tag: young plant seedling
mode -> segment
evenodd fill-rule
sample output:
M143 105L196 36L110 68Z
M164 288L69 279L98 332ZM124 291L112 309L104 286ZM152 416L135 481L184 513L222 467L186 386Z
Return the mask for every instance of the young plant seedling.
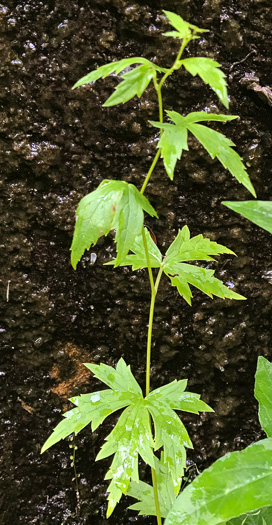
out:
M156 515L158 525L171 508L178 493L186 462L186 448L193 447L190 438L176 410L198 414L202 411L212 412L211 408L201 400L199 395L186 391L186 379L178 380L150 392L150 375L152 330L155 302L161 279L165 275L189 305L192 298L191 285L211 297L244 300L242 296L227 287L213 275L214 271L191 263L195 261L214 261L213 257L224 253L233 254L229 249L200 235L191 238L188 226L181 229L163 256L144 225L144 212L155 218L158 214L143 194L159 159L163 160L167 176L173 180L176 163L184 150L188 150L188 133L192 133L213 159L215 156L228 171L255 196L255 192L242 161L237 152L233 149L234 143L219 132L207 127L206 122L230 122L235 116L210 113L203 111L182 115L172 110L166 111L167 122L164 118L162 88L168 76L183 68L193 75L197 75L212 88L222 104L228 109L228 102L225 76L217 62L207 57L183 58L183 51L190 41L196 39L207 30L186 22L175 13L163 11L174 30L163 34L168 38L174 38L180 46L172 68L160 67L143 57L132 57L107 64L88 74L77 82L73 88L116 74L119 80L114 92L103 105L108 107L127 102L135 96L141 97L148 85L152 82L157 93L159 120L151 122L155 129L160 128L160 138L154 158L140 190L124 181L104 180L97 189L82 199L76 212L77 218L71 252L72 266L76 267L84 252L97 242L100 237L114 230L117 253L116 258L108 263L115 266L131 266L133 271L147 267L151 291L149 322L147 338L145 395L123 359L119 360L115 369L105 364L98 365L86 364L96 377L110 388L88 394L81 395L71 399L75 407L66 413L44 445L42 452L72 433L78 434L90 422L94 431L112 412L123 409L118 421L99 453L97 459L115 455L105 479L110 479L107 516L111 515L122 494L128 494L140 501L131 507L143 514ZM153 488L138 480L138 455L151 467ZM167 524L188 522L176 521L169 517ZM195 516L191 525L196 525L197 521ZM155 452L162 449L159 458Z

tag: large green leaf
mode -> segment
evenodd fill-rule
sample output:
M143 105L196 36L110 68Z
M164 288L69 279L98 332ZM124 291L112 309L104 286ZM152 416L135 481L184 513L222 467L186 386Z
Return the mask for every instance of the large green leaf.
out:
M99 237L108 234L110 230L116 230L115 239L117 243L117 257L115 263L116 267L126 255L133 244L136 236L141 233L143 224L143 210L153 216L157 216L156 212L145 197L139 192L135 186L122 181L104 180L95 191L85 196L80 202L76 212L77 218L73 240L71 248L71 259L72 265L75 269L78 262L81 258L85 250L90 248L91 245L96 243Z
M222 525L271 525L272 521L272 508L271 506L269 507L265 507L261 509L256 510L248 514L244 514L225 523L219 524Z
M262 427L265 431L268 437L272 437L272 364L268 360L261 356L258 359L257 369L255 377L255 385L254 394L259 403L259 417L260 423Z
M163 159L166 171L171 180L173 179L175 166L183 151L188 149L187 140L187 132L190 131L199 141L213 158L217 157L224 167L255 196L255 191L251 183L245 168L239 155L233 149L234 143L222 134L205 126L195 123L203 121L220 121L224 122L237 118L236 116L220 115L203 112L192 112L185 117L174 111L167 111L168 116L175 124L150 121L153 126L163 129L164 131L159 141L157 146L161 151L161 155Z
M139 57L131 57L133 58L124 59L111 63L102 66L83 77L73 86L73 89L85 84L91 83L101 78L103 78L113 74L117 75L131 66L137 64L141 64L141 65L121 75L121 79L123 79L117 86L114 93L110 96L104 104L107 107L126 102L131 99L136 95L140 97L157 71L162 72L168 71L165 69L157 66L145 58Z
M180 487L180 483L175 487L170 471L164 461L163 454L162 452L160 460L155 457L155 462L156 478L161 516L165 518L172 506L175 500L175 496L176 492L179 492ZM127 495L128 495L138 500L138 502L131 505L128 509L139 511L139 515L152 515L156 516L156 510L154 496L154 488L148 484L141 481L137 482L131 481Z
M232 210L240 214L257 225L271 233L272 233L272 201L239 201L235 202L229 201L225 201L221 203L223 204Z
M184 490L177 498L165 521L165 525L216 525L247 512L266 506L271 503L272 483L272 438L267 438L252 445L242 451L229 453L215 462L211 467L207 469L190 484Z
M200 38L196 36L195 37L195 33L199 33L208 32L208 30L200 28L183 20L180 16L175 13L168 11L163 10L168 19L170 23L177 31L173 31L164 33L164 36L168 36L181 39L185 38L187 40L193 39L195 38Z
M182 65L186 68L186 70L194 76L199 75L204 82L208 84L212 88L226 108L228 109L229 107L227 92L227 85L225 79L225 75L220 69L220 64L212 59L203 57L194 57L181 60Z

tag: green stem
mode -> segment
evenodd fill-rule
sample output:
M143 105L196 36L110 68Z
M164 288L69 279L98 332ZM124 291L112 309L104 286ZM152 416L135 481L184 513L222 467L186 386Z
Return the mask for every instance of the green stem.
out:
M156 510L157 521L157 525L162 525L159 502L158 494L157 481L156 477L156 473L155 469L151 468L152 480L153 487L154 493L155 506Z
M158 149L158 150L150 168L147 174L144 182L140 191L141 194L143 194L145 190L151 176L153 172L159 158L160 157L161 149Z

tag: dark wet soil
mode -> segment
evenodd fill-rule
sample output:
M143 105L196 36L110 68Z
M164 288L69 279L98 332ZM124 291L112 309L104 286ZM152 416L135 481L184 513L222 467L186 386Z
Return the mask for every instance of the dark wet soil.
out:
M260 199L271 199L272 108L240 81L246 73L256 73L262 86L272 86L272 10L270 0L164 0L130 3L126 0L10 1L0 6L2 40L1 81L1 294L1 372L3 400L1 411L2 480L0 524L82 524L101 525L105 524L106 461L95 464L94 460L106 434L114 423L113 418L92 434L88 427L77 439L77 469L80 476L80 500L77 506L68 443L62 443L40 457L40 447L68 405L67 398L72 395L97 389L97 384L80 364L85 361L115 363L123 355L140 383L144 385L144 361L149 294L146 272L102 267L113 253L112 239L102 239L91 251L97 255L96 264L90 265L90 253L86 254L75 273L69 264L69 253L76 205L81 197L95 188L103 178L121 178L140 186L155 152L154 131L146 121L157 118L156 96L150 87L141 100L135 99L123 106L108 109L100 107L115 85L114 77L71 92L72 84L88 71L109 61L135 55L142 55L164 66L171 65L178 45L160 35L166 29L161 9L173 10L197 25L210 29L210 33L190 47L190 53L213 57L220 62L229 82L230 112L241 118L225 126L224 131L235 143L245 162ZM168 246L181 226L187 223L193 234L202 233L234 250L238 258L220 257L215 274L248 298L246 302L213 301L196 292L191 309L164 280L158 298L155 320L152 369L152 388L177 378L189 378L189 389L201 394L215 409L215 414L183 417L196 449L188 455L201 470L227 451L239 450L262 436L253 395L253 382L258 354L271 358L271 331L272 297L271 293L272 237L222 206L221 200L248 199L249 194L195 144L178 165L174 183L169 182L160 164L146 193L159 213L159 221L149 221L162 249ZM224 112L212 91L196 79L178 73L167 82L164 92L166 108L184 112L205 109ZM150 518L137 519L134 513L125 510L128 503L124 500L111 519L111 524L154 523Z

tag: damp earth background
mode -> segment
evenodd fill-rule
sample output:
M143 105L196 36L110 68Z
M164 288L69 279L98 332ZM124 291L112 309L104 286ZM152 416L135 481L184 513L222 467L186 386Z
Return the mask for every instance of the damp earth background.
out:
M114 255L113 237L103 238L85 255L76 272L71 268L69 256L76 206L82 196L91 191L105 178L126 180L140 187L154 155L156 131L147 122L159 118L155 92L150 86L143 97L113 108L101 108L117 83L114 77L71 91L71 85L89 71L108 62L135 55L145 57L165 67L172 64L178 45L177 41L161 36L167 28L161 9L177 12L187 20L210 30L203 38L190 44L188 56L209 56L221 63L229 84L230 113L240 115L239 120L217 127L236 143L260 199L271 199L272 107L241 81L247 72L257 74L261 86L272 86L272 9L270 1L246 0L162 0L132 3L125 0L66 0L18 2L10 0L0 6L2 43L1 78L1 302L1 441L1 524L105 524L105 496L107 485L103 480L109 461L93 462L105 438L115 423L112 416L92 434L88 427L78 436L76 462L80 480L80 501L77 506L68 442L62 442L40 457L40 448L69 405L67 399L73 395L97 390L99 384L80 363L87 362L115 364L122 355L140 383L144 387L146 333L150 298L147 272L102 266ZM155 388L175 379L189 378L188 388L200 394L215 410L215 414L182 415L195 448L187 456L202 470L228 451L239 450L262 437L252 390L258 354L271 359L272 277L272 236L220 205L222 200L248 200L250 196L217 161L213 161L201 147L192 141L192 149L184 154L177 166L174 183L168 179L160 162L145 193L159 214L159 220L145 219L156 235L160 249L165 250L183 225L187 223L193 235L201 233L234 250L238 258L224 256L215 264L216 276L248 298L243 302L212 300L195 290L192 308L187 305L165 279L158 294L155 314L151 386ZM165 108L184 112L203 110L225 112L213 92L198 79L180 71L168 80L163 91ZM133 501L124 498L110 520L111 525L135 522L153 524L155 519L140 517L125 508ZM149 472L142 466L141 475L148 480Z

